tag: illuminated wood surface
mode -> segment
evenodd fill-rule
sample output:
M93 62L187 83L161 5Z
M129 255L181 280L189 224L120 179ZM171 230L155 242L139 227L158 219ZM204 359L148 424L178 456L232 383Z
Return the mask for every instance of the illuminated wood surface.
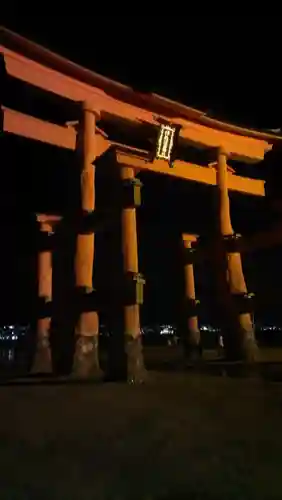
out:
M216 170L212 167L204 167L178 160L173 163L173 168L170 168L167 162L162 160L157 160L150 162L139 156L134 156L128 153L117 151L117 162L122 166L131 166L141 171L152 171L156 173L168 175L190 181L193 181L215 186L217 182L216 177ZM228 189L246 194L258 196L265 196L265 181L256 179L247 178L235 175L228 171L227 176Z
M261 161L274 142L281 141L282 137L247 129L213 119L199 111L155 94L145 95L135 92L130 88L97 74L74 63L7 30L2 29L2 38L5 42L0 47L0 51L4 54L6 67L8 74L27 83L74 101L91 101L93 106L106 117L113 117L135 123L158 124L159 118L164 118L174 123L180 123L182 127L180 135L186 141L197 147L224 147L231 159L253 162Z
M67 126L62 126L52 123L3 107L2 108L4 117L3 126L3 131L30 139L40 141L51 145L75 151L76 147L76 138L77 136L75 127ZM101 155L110 147L111 143L106 138L99 134L96 134L96 146L97 156Z

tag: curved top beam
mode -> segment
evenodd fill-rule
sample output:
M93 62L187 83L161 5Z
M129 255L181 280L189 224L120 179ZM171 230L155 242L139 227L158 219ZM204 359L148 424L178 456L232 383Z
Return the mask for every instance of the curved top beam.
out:
M29 40L3 27L0 27L0 42L12 50L15 50L21 54L33 60L65 74L89 85L102 89L113 97L133 105L143 107L154 113L164 114L168 117L178 117L195 121L212 128L236 134L255 138L273 143L282 141L282 136L263 132L238 126L225 122L211 118L204 112L166 98L154 93L148 94L143 94L134 90L130 87L117 82L87 69Z
M94 87L97 87L103 90L113 97L136 106L147 106L149 110L152 106L154 113L163 113L168 115L170 109L172 112L171 105L172 101L167 100L156 94L152 94L148 95L137 92L130 87L115 81L83 67L78 64L71 61L64 57L53 52L38 44L31 41L20 35L0 26L0 43L11 50L15 51L24 56L53 69ZM204 113L200 111L174 102L172 115L179 114L180 109L189 119L195 119Z

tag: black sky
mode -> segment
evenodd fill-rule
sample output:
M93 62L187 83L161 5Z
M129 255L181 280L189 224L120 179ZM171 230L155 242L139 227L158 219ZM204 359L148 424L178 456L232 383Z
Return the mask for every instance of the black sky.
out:
M6 26L88 68L127 84L143 92L156 92L209 112L213 116L251 127L264 129L282 127L281 82L279 48L281 19L273 16L160 16L116 16L108 17L60 16L24 17L6 21ZM177 234L182 231L208 232L212 219L209 189L156 177L143 175L143 205L139 215L140 266L148 281L146 301L143 312L146 321L174 319L177 313L177 295L174 291L179 283L179 261L176 242ZM23 145L20 156L13 152L14 173L9 165L2 174L1 200L2 220L2 281L4 290L1 312L2 320L27 317L32 307L30 298L34 291L34 270L32 266L34 250L34 233L32 222L27 223L27 214L39 209L51 199L57 203L69 202L65 187L64 166L59 174L56 160L47 166L40 154L35 161L35 150ZM282 156L279 151L269 155L264 164L252 168L244 167L246 173L267 179L268 200L260 200L236 195L232 195L232 215L235 230L245 234L271 224L274 214L271 204L273 199L281 196L281 180L280 168ZM281 320L281 293L280 248L267 252L257 253L245 259L246 275L251 288L258 296L258 316L266 321ZM203 301L202 319L210 319L209 300L213 293L209 271L204 265L197 269L197 287ZM12 276L8 274L8 267L13 268ZM42 190L39 195L38 186L41 182Z

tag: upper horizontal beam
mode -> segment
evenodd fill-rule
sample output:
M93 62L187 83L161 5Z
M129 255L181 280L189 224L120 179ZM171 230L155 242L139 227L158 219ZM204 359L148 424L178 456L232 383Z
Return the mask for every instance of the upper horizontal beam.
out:
M204 167L182 161L175 161L172 169L165 160L156 160L152 162L147 161L139 156L135 156L118 150L116 154L117 162L121 165L130 167L141 170L146 170L179 178L186 180L212 185L216 185L216 172L214 168ZM246 194L258 196L265 196L265 189L264 187L265 181L256 179L252 179L238 176L229 172L227 173L228 181L228 189Z
M2 111L4 116L3 125L3 131L23 137L74 151L76 148L76 132L74 127L65 127L38 119L10 109L2 106ZM95 153L97 157L101 156L112 144L100 134L96 134L95 139Z
M146 94L138 92L131 87L127 86L79 65L24 37L0 25L0 35L2 42L5 47L55 70L70 76L75 79L86 83L92 87L97 87L106 91L108 94L121 101L130 103L138 106L142 103L141 107L156 113L162 114L171 117L180 116L186 119L199 122L209 127L245 136L254 137L260 139L264 139L272 143L282 141L282 137L274 133L250 129L210 117L206 112L190 107L182 103L174 101L166 97L154 93Z
M87 101L98 111L103 111L107 113L133 121L143 121L151 123L157 123L154 119L152 113L138 107L124 103L108 95L102 90L67 76L18 54L0 45L0 51L4 54L7 73L12 76L27 83L60 96L76 102Z
M165 116L156 116L153 112L148 110L145 103L144 108L136 106L112 97L99 88L90 85L77 80L16 53L0 45L0 51L4 53L7 73L14 77L37 87L74 101L89 101L98 112L114 116L118 118L140 123L145 122L149 124L158 125L158 117L169 119ZM183 125L180 134L183 139L197 147L223 147L228 153L231 159L255 162L262 160L266 151L271 150L271 141L264 140L214 129L199 123L195 123L185 119L179 119L175 111L176 117L170 120Z

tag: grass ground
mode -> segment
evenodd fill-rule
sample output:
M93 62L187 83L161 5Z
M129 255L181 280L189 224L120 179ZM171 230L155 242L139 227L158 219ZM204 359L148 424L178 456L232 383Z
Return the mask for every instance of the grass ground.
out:
M136 500L245 499L282 499L282 435L281 431L282 395L282 383L263 379L243 379L192 373L151 371L151 381L146 386L132 387L124 384L36 385L0 386L0 498L4 500L22 499L113 500L132 499ZM147 351L148 363L153 364L153 350ZM167 357L172 356L172 350L166 350Z

